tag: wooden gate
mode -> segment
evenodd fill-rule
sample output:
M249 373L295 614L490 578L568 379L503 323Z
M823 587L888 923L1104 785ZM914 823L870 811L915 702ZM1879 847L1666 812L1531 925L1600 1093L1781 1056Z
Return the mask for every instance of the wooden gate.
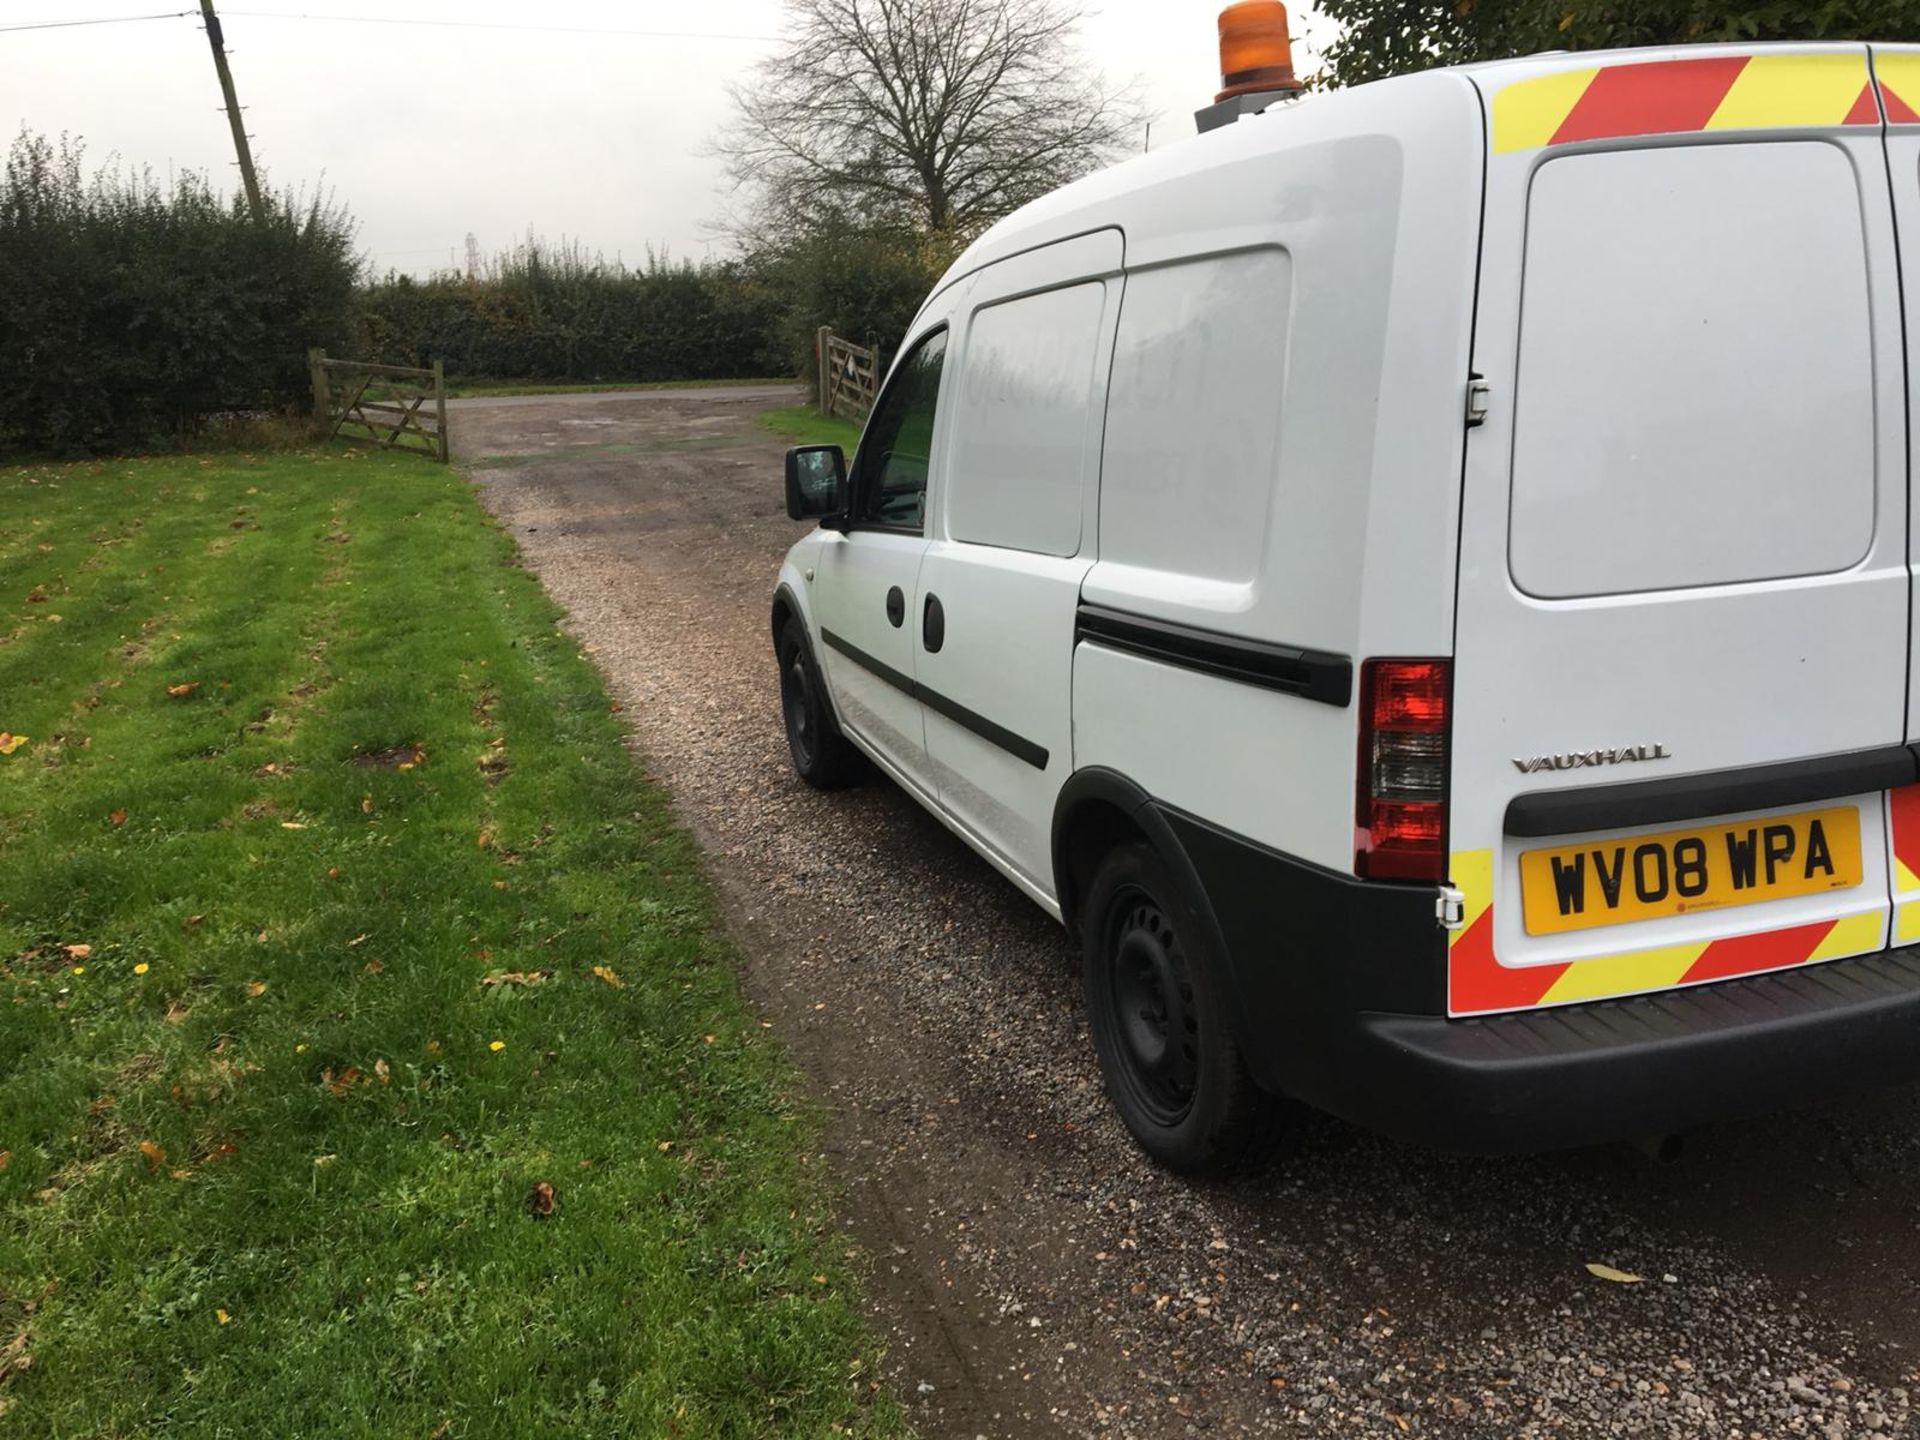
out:
M445 383L442 362L436 360L431 368L402 367L328 358L323 350L308 351L316 416L328 426L329 439L346 433L349 438L369 440L383 446L428 454L444 463L448 460Z
M880 376L878 352L852 343L832 333L828 327L821 327L816 334L816 357L819 380L819 403L822 414L840 416L857 424L864 423L876 400Z

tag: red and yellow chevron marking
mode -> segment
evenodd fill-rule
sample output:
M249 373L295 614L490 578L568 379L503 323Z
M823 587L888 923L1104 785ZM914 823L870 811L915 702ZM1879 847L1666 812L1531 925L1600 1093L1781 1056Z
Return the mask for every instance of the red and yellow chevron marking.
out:
M1920 784L1888 791L1888 805L1893 855L1892 887L1895 901L1894 944L1910 944L1920 940Z
M1711 980L1725 979L1876 950L1884 943L1885 910L1713 940L1542 965L1509 968L1498 963L1493 950L1492 851L1456 852L1451 858L1453 881L1464 897L1463 925L1449 936L1449 1010L1454 1015L1503 1011L1620 996ZM1916 840L1920 842L1920 786L1912 787ZM1915 898L1916 923L1920 923L1920 898Z
M1881 115L1863 53L1734 55L1633 62L1562 71L1512 83L1493 95L1493 150L1507 152L1603 138L1761 128L1815 128L1880 125ZM1920 56L1887 56L1890 62L1920 61ZM1920 82L1920 65L1901 72ZM1902 92L1920 95L1919 82Z
M1875 70L1887 122L1891 125L1920 125L1920 52L1875 52Z

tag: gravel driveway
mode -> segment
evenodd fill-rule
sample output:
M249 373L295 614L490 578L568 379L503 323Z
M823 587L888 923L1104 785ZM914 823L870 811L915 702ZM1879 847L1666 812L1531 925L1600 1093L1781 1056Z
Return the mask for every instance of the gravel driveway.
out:
M797 533L781 509L780 453L751 418L782 391L682 391L458 402L454 447L625 703L641 754L706 844L748 962L747 986L834 1113L825 1165L843 1191L850 1237L866 1254L877 1322L890 1338L886 1376L928 1436L1267 1434L1833 1437L1920 1432L1909 1394L1920 1379L1920 1088L1694 1136L1680 1164L1661 1167L1625 1146L1526 1160L1464 1160L1406 1148L1309 1114L1292 1117L1284 1149L1262 1170L1228 1184L1188 1185L1144 1164L1103 1102L1077 996L1076 962L1054 924L887 782L824 797L793 779L785 756L766 614L779 557ZM1588 1261L1645 1276L1629 1285L1591 1277Z

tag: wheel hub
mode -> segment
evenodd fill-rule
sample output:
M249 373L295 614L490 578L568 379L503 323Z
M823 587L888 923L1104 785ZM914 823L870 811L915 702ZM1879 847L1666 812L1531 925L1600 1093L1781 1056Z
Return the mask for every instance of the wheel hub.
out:
M1120 919L1112 950L1112 1000L1124 1057L1134 1089L1153 1111L1175 1120L1191 1103L1197 1067L1197 1025L1186 967L1173 929L1157 906L1140 901L1127 909Z

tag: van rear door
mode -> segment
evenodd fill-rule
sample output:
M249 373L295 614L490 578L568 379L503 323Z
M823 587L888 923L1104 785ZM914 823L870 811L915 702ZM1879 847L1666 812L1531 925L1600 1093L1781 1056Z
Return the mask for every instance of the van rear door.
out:
M1872 62L1885 121L1889 174L1898 233L1905 238L1906 328L1910 346L1920 339L1920 236L1920 46L1872 46ZM1896 944L1920 943L1920 789L1895 795L1891 812ZM1908 740L1920 740L1919 667L1909 665ZM1920 422L1920 365L1909 359L1908 427ZM1910 514L1909 560L1920 560L1920 536L1912 535L1914 517ZM1909 464L1920 462L1912 446L1920 437L1910 431ZM1920 587L1915 588L1915 603L1920 606ZM1920 627L1909 632L1920 638ZM1910 477L1908 494L1915 493Z
M1449 947L1449 1011L1462 1015L1631 994L1874 950L1887 944L1891 890L1886 791L1915 778L1907 740L1909 589L1904 376L1893 221L1867 47L1826 46L1554 58L1478 70L1490 142L1474 368L1488 387L1487 417L1467 442L1457 609L1450 849L1466 920Z

